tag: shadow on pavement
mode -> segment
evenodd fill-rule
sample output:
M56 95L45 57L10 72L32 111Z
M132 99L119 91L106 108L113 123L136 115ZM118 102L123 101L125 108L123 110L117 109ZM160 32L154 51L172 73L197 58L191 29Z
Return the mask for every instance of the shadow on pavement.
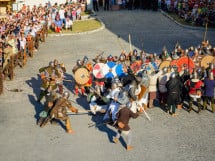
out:
M113 141L113 138L116 134L116 132L108 126L112 126L107 124L109 123L104 122L103 118L104 116L104 114L95 114L97 115L92 115L92 119L91 117L92 122L94 122L94 124L90 125L89 124L89 128L94 128L92 127L96 128L100 131L106 133L110 142L113 142L112 139Z
M37 102L37 101L33 95L28 95L29 100L34 107L35 109L35 116L34 116L36 120L37 121L39 117L39 113L43 110L43 105L42 104Z

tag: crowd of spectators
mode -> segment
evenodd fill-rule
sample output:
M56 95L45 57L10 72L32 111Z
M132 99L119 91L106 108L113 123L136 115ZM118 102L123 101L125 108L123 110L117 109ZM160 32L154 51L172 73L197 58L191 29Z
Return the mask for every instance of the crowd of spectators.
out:
M52 6L50 8L48 12L49 16L49 23L50 29L51 29L56 32L60 32L63 30L61 29L72 30L72 26L74 21L79 20L81 20L81 14L84 10L84 8L82 8L82 4L84 4L84 1L79 1L75 3L71 2L70 4L70 2L63 4L59 5L56 3Z
M82 0L78 3L67 3L59 5L56 3L52 6L50 2L45 4L44 6L41 5L37 6L35 5L32 7L23 4L20 10L15 12L8 12L6 16L0 18L0 66L4 68L8 63L11 56L16 54L21 51L26 50L26 45L30 39L35 40L37 35L42 29L45 25L47 28L47 30L50 29L54 30L56 32L60 32L63 28L67 30L72 29L73 21L81 19L81 14L82 10L81 6ZM34 50L35 51L38 49L35 43Z
M44 7L40 6L37 7L35 6L31 8L29 6L23 5L20 11L16 12L12 12L8 13L8 15L0 19L0 57L1 61L0 66L4 67L3 68L7 65L9 60L12 55L16 55L17 53L26 49L26 45L31 39L34 40L38 31L42 31L41 30L46 23L47 21L47 6Z
M210 26L215 26L215 1L213 0L160 0L159 2L159 6L160 6L162 10L169 12L173 12L177 14L180 18L184 19L185 21L194 25L201 26L205 26L207 22Z

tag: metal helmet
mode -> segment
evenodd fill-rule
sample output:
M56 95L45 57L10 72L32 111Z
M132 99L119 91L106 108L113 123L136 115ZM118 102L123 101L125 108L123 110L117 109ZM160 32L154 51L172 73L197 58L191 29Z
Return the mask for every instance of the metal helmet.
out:
M135 48L133 51L133 55L135 55L136 56L138 52Z
M54 67L54 62L52 61L50 61L49 64L50 67Z
M147 75L147 70L143 70L143 75Z
M203 71L202 70L201 68L197 68L196 70L197 74L199 74Z
M176 78L176 73L174 71L172 74L171 72L170 79Z
M175 72L178 72L178 68L175 64L173 67L173 68Z
M81 60L79 58L76 62L77 67L78 66L81 66L82 64Z
M126 57L125 54L121 54L119 57L120 62L121 61L125 61Z
M168 71L168 68L166 67L165 66L162 70L165 75Z
M192 79L198 79L198 73L197 72L193 72L191 76Z
M114 57L111 55L110 54L107 58L108 61L114 61Z
M85 63L89 60L87 56L84 56L83 61L83 63Z
M62 96L64 96L62 97L68 99L70 95L68 91L65 91Z

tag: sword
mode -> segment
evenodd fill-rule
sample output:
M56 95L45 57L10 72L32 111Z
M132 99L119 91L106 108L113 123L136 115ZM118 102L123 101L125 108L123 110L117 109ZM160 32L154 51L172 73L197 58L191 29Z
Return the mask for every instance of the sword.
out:
M151 121L151 119L144 109L140 104L136 102L137 106L139 106L143 111L148 120Z
M17 89L10 89L6 87L5 88L5 89L11 92L22 92L24 90L20 89L16 88Z

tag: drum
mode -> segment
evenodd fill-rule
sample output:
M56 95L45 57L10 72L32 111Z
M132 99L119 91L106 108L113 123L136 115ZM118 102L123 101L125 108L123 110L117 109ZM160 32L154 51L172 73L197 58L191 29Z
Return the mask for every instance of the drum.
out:
M77 84L83 85L87 83L89 81L90 77L89 71L85 68L81 67L82 68L79 68L75 71L74 76L74 78Z
M103 65L102 72L105 78L113 78L117 76L116 72L115 72L114 68L116 64L115 63L110 61L111 62L107 62L104 66Z
M103 63L98 63L94 65L93 68L93 76L98 79L103 79L104 77L102 70L105 64Z

